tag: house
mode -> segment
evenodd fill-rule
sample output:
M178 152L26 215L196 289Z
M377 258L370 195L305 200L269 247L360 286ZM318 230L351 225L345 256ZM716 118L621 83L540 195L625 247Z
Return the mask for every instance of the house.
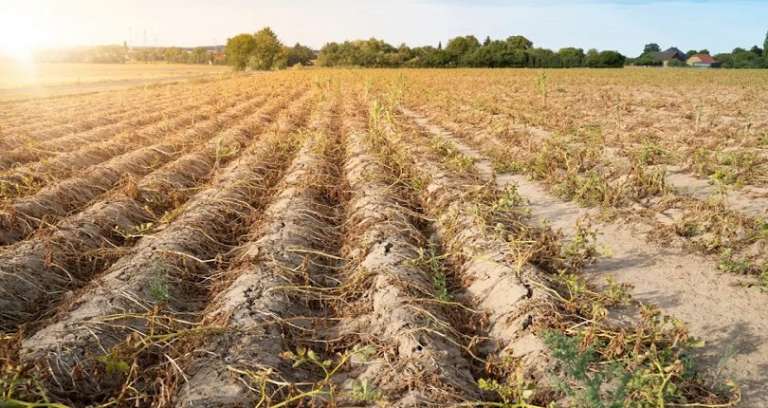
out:
M654 61L661 64L666 67L673 61L678 61L681 63L685 63L687 59L687 55L677 48L676 47L672 47L664 51L657 53L654 58Z
M717 61L711 56L707 54L696 54L687 59L687 65L692 67L705 68L716 68L720 67L721 63Z

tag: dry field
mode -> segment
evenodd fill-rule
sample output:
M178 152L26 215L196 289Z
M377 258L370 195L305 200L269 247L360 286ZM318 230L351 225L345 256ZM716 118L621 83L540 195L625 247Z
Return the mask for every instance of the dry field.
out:
M7 61L0 59L0 101L94 92L193 79L198 79L229 73L229 68L222 66L167 64L163 63L151 64L107 64L51 63L30 64Z
M0 115L0 407L242 407L396 406L401 407L688 407L767 406L768 332L768 222L768 72L624 69L612 71L456 70L306 70L2 103Z

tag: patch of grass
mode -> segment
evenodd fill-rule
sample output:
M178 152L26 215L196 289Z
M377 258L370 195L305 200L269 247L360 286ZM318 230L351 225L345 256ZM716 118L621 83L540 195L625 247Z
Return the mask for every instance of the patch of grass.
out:
M626 406L627 387L632 378L631 374L625 370L616 362L600 365L598 369L594 367L599 360L597 353L591 345L583 350L582 343L583 339L578 337L570 337L560 333L549 331L544 336L544 343L550 348L553 357L560 361L565 373L565 379L557 378L553 380L559 390L572 399L580 406L594 408L620 408Z
M382 398L382 394L375 386L371 385L367 379L361 380L356 380L350 393L353 400L359 402L367 402L369 403L378 401Z
M643 165L654 165L667 163L671 160L671 155L667 150L656 144L651 142L646 142L638 149L631 154L635 157L636 161Z
M157 302L162 303L166 302L170 300L170 296L169 287L166 274L162 271L158 271L153 277L150 282L148 290L151 298Z
M746 275L751 271L753 267L749 260L743 259L737 259L734 255L732 249L729 248L724 250L721 254L718 266L720 270L725 272L740 275Z
M432 279L435 298L441 301L448 302L452 301L452 297L449 291L447 277L445 273L444 261L448 255L443 254L439 254L438 248L433 244L426 248L418 248L419 257L411 261L413 265L424 269L428 272Z

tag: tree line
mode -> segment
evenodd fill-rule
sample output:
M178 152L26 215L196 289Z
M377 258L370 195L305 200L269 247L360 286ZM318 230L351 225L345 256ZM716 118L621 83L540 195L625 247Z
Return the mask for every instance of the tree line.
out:
M437 46L412 47L402 44L397 47L375 38L366 40L346 41L342 43L331 42L322 47L316 57L310 49L299 44L289 48L283 45L272 30L267 27L254 34L241 34L229 39L225 49L228 63L237 69L267 70L287 67L298 64L305 65L316 59L316 65L330 67L348 66L381 68L414 67L446 68L453 67L514 67L559 68L588 67L597 68L623 67L626 57L615 51L599 51L592 49L585 52L580 48L564 48L557 51L535 47L530 40L522 36L511 36L504 40L493 40L488 37L482 44L475 36L461 36L450 39L444 48L441 43Z
M739 47L735 48L729 53L720 53L711 56L720 63L722 68L768 68L768 32L766 35L762 49L757 44L749 49ZM656 54L662 51L660 46L656 43L650 43L645 45L642 53L636 58L628 59L626 64L642 66L657 66L663 64L655 58ZM685 53L687 57L699 54L712 55L708 49L690 50ZM672 61L671 66L686 66L682 61Z
M404 44L395 47L381 40L375 39L327 43L320 51L317 62L321 66L350 66L390 68L397 67L430 68L477 67L503 68L510 67L550 68L564 68L585 67L600 68L623 67L626 57L615 51L599 51L592 49L585 52L580 48L569 47L554 51L544 48L534 47L533 42L523 36L511 36L503 40L493 40L488 37L482 43L473 35L451 38L444 48L441 43L436 47L428 46L411 48Z
M255 70L268 70L285 68L300 64L305 65L309 64L315 57L314 53L310 48L297 43L292 47L287 47L280 42L276 35L268 26L253 34L240 34L228 40L225 48L225 52L228 63L238 70L250 69Z
M184 64L222 64L226 62L224 58L218 59L214 47L209 48L203 47L190 48L170 47L151 47L129 48L127 44L121 45L112 45L59 49L38 51L35 55L35 60L39 62L99 63L117 64L131 62L162 62Z

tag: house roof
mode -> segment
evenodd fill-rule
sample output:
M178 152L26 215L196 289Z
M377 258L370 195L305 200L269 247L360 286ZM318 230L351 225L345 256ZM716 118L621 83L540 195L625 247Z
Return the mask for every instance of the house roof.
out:
M712 64L717 62L713 57L707 54L695 54L689 58L689 61L693 60L694 62L698 62L706 64Z
M682 51L675 47L672 47L664 51L657 53L654 59L657 61L666 61L676 59L683 61L687 60L686 59L686 54L682 52Z

